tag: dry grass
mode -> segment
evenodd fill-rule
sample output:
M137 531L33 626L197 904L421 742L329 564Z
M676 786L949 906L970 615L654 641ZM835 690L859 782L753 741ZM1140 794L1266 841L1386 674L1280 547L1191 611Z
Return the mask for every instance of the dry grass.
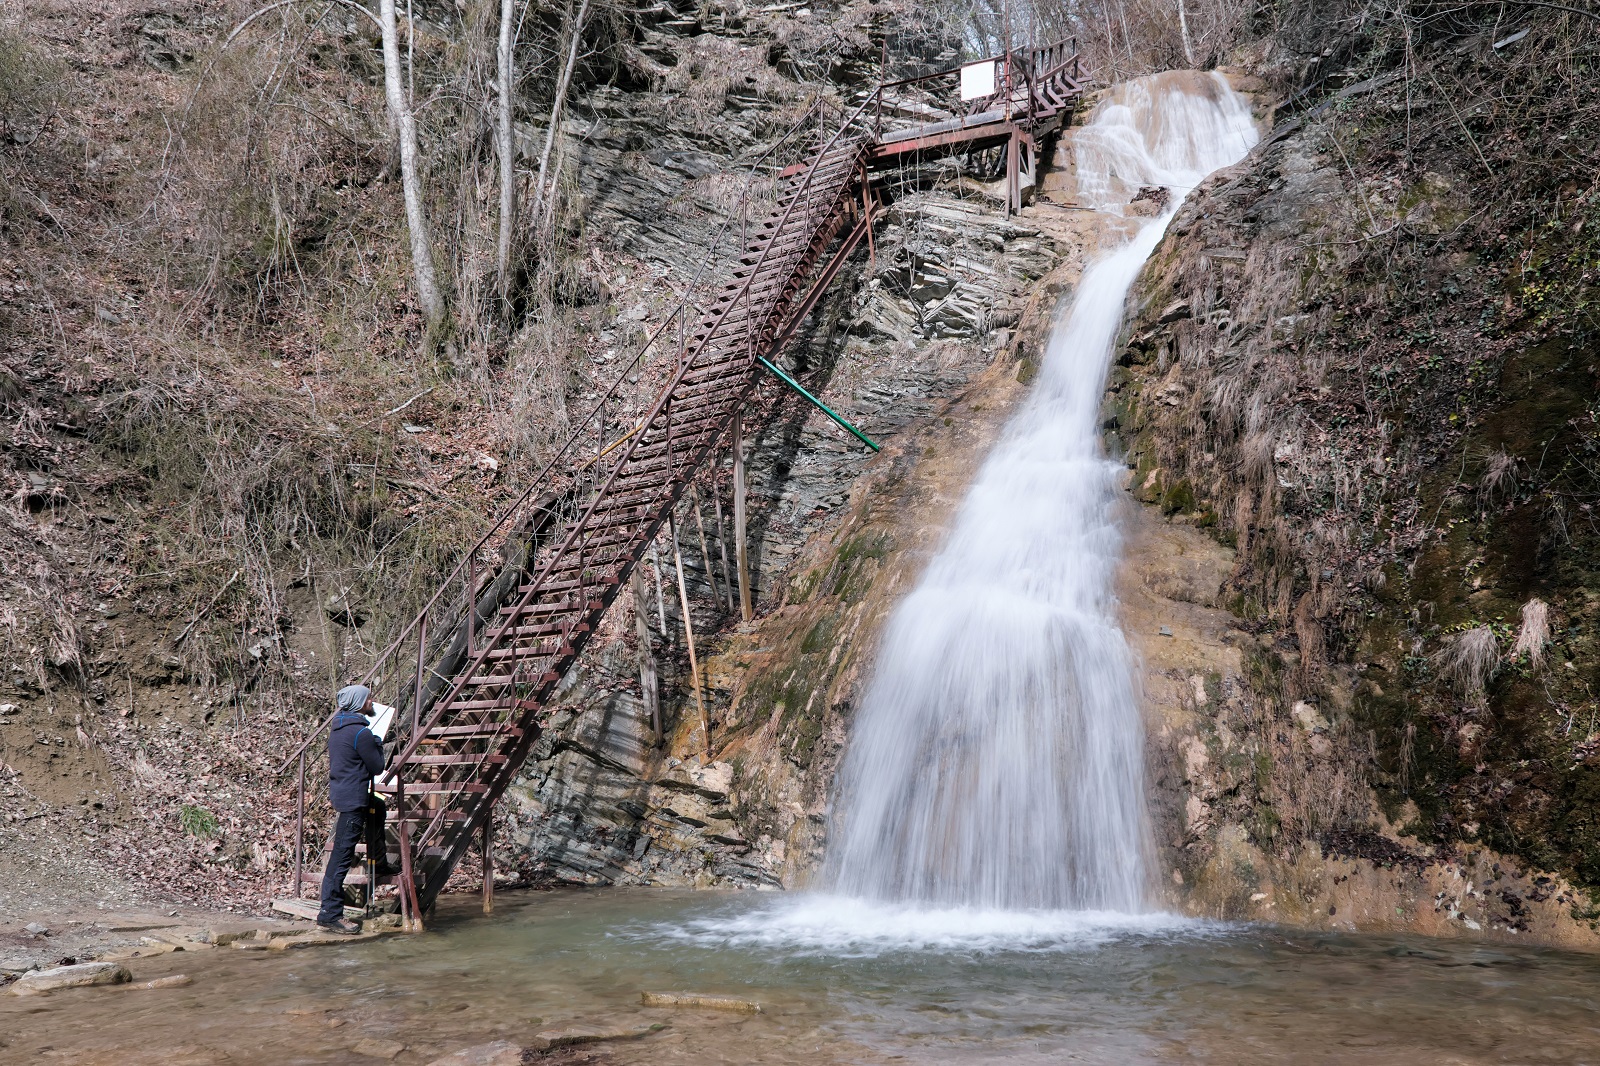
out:
M1479 505L1488 506L1515 494L1518 481L1517 470L1519 461L1502 448L1489 456L1485 463L1485 469L1478 485Z
M1511 655L1512 659L1527 655L1530 667L1536 671L1542 663L1545 649L1550 642L1549 606L1542 599L1532 598L1521 609L1522 622Z
M0 139L18 144L29 144L39 136L45 123L50 121L61 100L61 85L64 73L59 63L29 45L18 19L0 13Z
M1446 639L1444 646L1434 655L1434 661L1442 677L1453 685L1463 698L1476 703L1483 700L1487 684L1498 668L1500 661L1500 647L1499 638L1491 627L1480 625L1452 635Z

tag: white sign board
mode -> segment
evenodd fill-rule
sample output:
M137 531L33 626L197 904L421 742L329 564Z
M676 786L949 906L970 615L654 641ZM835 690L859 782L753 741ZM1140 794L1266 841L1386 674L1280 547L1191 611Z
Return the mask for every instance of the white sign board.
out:
M996 70L998 63L994 60L986 60L980 62L965 64L960 68L960 96L963 101L967 101L985 98L994 95L996 91Z

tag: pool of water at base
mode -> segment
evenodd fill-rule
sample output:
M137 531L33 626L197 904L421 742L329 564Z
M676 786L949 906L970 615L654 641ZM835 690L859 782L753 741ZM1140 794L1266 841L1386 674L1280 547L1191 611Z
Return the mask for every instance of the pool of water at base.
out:
M420 1064L458 1048L572 1024L624 1026L664 1023L667 1028L637 1041L595 1046L593 1060L620 1064L1027 1063L1249 1063L1360 1064L1600 1063L1600 957L1510 945L1391 936L1343 935L1152 916L1035 912L921 911L824 897L612 889L502 894L491 918L464 901L447 901L426 935L285 952L219 950L169 955L133 964L137 979L187 972L194 984L163 990L77 989L40 998L0 997L0 1061L175 1066L378 1062L351 1049L365 1039L405 1044L395 1063ZM748 1015L642 1007L640 992L691 991L759 1001L763 1013Z

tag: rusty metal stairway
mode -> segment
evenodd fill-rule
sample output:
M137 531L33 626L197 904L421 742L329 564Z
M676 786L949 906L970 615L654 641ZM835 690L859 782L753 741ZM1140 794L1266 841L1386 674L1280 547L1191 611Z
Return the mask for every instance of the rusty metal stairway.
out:
M376 788L387 797L402 914L412 929L482 832L486 872L491 811L526 761L559 685L689 485L727 436L755 384L758 361L775 355L818 301L873 224L873 167L898 165L911 138L882 131L882 94L953 74L948 72L879 87L807 152L802 145L826 112L816 104L783 139L803 160L785 168L771 161L776 147L752 168L780 174L764 218L745 224L714 288L699 303L689 296L661 326L534 485L491 528L363 678L379 699L397 707L397 751ZM1020 77L1003 76L995 97L1003 102L1001 122L969 127L975 136L1017 138L1060 119L1064 97L1079 92L1060 46L1027 54ZM626 408L624 385L646 354L666 349L664 379L637 416L611 426L605 407ZM300 761L301 798L297 832L303 837L306 756L316 732L284 766ZM499 548L499 568L478 570L484 553ZM939 130L921 152L956 145ZM303 879L297 850L296 897ZM596 454L579 462L592 438Z

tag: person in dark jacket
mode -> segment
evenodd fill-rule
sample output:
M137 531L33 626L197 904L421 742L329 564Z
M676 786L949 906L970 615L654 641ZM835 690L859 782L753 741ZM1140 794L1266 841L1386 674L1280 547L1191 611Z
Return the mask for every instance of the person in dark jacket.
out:
M360 932L360 925L344 918L344 881L354 861L356 844L366 838L369 858L383 865L385 805L371 791L372 780L386 767L382 743L369 727L368 717L373 705L371 690L358 684L342 688L337 695L338 710L331 722L328 747L330 802L337 813L332 846L324 874L318 925L330 932L352 934Z

